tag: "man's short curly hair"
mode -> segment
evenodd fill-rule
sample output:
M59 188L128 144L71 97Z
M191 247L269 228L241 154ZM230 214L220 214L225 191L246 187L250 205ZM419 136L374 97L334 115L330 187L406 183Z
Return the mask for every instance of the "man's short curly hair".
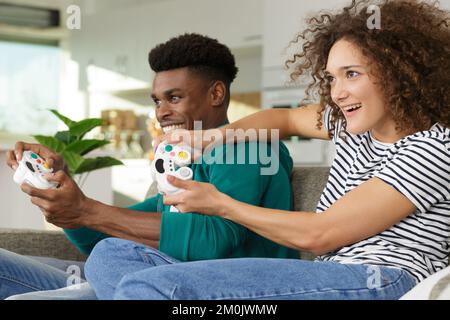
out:
M148 58L151 69L156 72L166 71L186 67L206 77L208 81L221 80L229 87L237 75L238 69L235 64L235 59L229 48L216 40L200 34L191 33L172 38L164 43L160 44L150 51Z
M412 132L429 129L436 122L450 127L450 19L449 12L439 8L437 4L415 0L353 0L351 5L336 13L328 13L322 12L317 16L309 19L307 29L298 35L291 45L301 45L302 49L286 62L287 67L294 68L290 78L295 79L303 75L313 75L313 81L307 88L307 98L311 98L311 93L319 94L322 108L318 115L318 129L322 126L321 118L326 105L331 106L333 120L328 132L331 138L337 120L342 119L345 128L345 118L340 109L331 99L331 88L326 78L325 70L330 49L339 39L345 39L356 45L370 62L374 76L380 80L378 82L387 102L387 111L391 113L396 124L396 128L401 131ZM371 14L366 12L369 5L379 5L381 17L381 29L368 29L367 21Z

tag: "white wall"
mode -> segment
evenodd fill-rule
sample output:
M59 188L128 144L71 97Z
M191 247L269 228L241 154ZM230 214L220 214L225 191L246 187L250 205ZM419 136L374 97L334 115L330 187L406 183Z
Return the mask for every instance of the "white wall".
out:
M231 90L232 93L250 92L261 91L262 75L262 47L256 47L243 50L232 50L236 60L236 64L239 69L238 74L234 82L232 83Z
M348 0L278 0L264 0L263 15L263 41L264 45L263 50L263 63L264 67L277 67L283 65L285 60L285 50L289 43L303 28L306 17L321 10L332 10L341 7L351 2Z
M6 154L4 151L0 151L0 182L0 200L2 204L0 211L0 228L18 228L41 229L45 229L45 223L40 210L32 205L28 196L20 190L20 187L14 183L13 178L14 171L5 165L6 159Z
M135 78L148 82L151 78L147 61L148 51L159 43L166 41L170 38L186 32L199 32L216 38L233 49L261 45L262 9L260 0L230 0L226 1L214 0L171 0L146 2L141 5L114 11L99 11L94 14L82 17L82 25L81 30L74 30L71 34L71 49L73 59L83 67L90 62L98 66L112 71L125 73ZM82 88L86 86L85 79L81 79ZM82 15L85 8L81 7Z
M293 40L298 33L303 30L305 19L310 16L320 11L334 11L350 4L351 0L263 0L263 27L262 31L263 37L263 87L271 87L285 83L287 80L287 72L284 71L284 64L288 56L289 51L287 49L289 42ZM450 0L440 0L440 8L450 10Z
M149 96L151 82L153 75L148 64L147 55L154 46L180 34L188 32L195 32L211 36L230 47L235 55L236 61L240 70L232 88L235 93L259 91L261 87L262 0L230 0L226 1L216 0L158 0L144 1L134 0L130 2L121 0L105 1L78 0L82 13L81 30L71 31L67 47L71 54L73 68L71 72L77 76L77 93L72 92L62 105L63 110L78 117L89 116L98 116L103 108L130 108L139 113L144 112L151 103ZM96 88L89 85L87 69L89 65L89 70L95 69L97 74L104 73L109 75L95 81ZM131 100L122 99L126 94ZM90 70L89 77L94 73ZM125 88L129 92L124 94Z
M442 0L438 1L440 2L440 7L447 10L450 10L450 0Z

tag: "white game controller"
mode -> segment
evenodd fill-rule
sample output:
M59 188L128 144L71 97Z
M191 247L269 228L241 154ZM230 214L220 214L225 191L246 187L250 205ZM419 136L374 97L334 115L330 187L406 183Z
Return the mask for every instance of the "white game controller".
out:
M168 195L180 193L185 190L174 186L167 181L167 176L172 175L183 180L190 180L194 176L191 168L187 167L191 162L191 155L190 148L178 145L172 145L162 141L158 146L155 152L154 160L151 165L151 171L153 180L156 181L159 193ZM175 207L171 206L170 211L175 212L179 212Z
M53 172L53 169L49 167L45 160L35 153L31 151L23 151L22 159L19 163L19 165L15 172L13 179L18 184L27 183L37 188L42 189L52 189L56 188L58 184L54 182L47 181L43 176L47 173Z

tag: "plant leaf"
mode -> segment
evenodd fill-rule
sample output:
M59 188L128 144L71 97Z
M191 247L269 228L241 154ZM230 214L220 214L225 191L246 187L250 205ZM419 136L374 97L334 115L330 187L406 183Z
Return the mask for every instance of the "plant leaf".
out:
M63 157L68 167L70 172L72 175L76 174L78 169L85 159L80 155L70 151L63 151L61 154Z
M49 109L49 111L50 111L62 121L69 127L67 128L69 128L77 122L66 117L58 112L57 110L53 109Z
M78 122L72 125L69 130L71 136L75 136L79 140L88 132L94 128L103 124L103 119L99 118L91 118L89 119L85 119Z
M117 165L123 165L122 161L119 160L111 157L97 157L95 158L90 158L84 159L84 160L75 171L74 173L77 174L90 171Z
M61 153L66 147L65 143L54 137L50 136L37 135L33 135L33 136L40 144L49 148L57 153Z
M76 140L76 137L71 136L69 131L59 131L55 134L55 138L64 143L67 145L71 143L75 140Z
M65 150L68 151L76 153L82 155L84 155L93 150L101 147L105 145L110 143L111 142L107 140L87 139L86 140L82 140L73 142L66 146Z

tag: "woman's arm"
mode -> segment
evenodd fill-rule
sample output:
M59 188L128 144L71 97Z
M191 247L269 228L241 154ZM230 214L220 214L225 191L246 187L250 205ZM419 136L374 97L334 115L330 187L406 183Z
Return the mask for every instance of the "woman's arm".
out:
M251 129L279 129L280 138L285 138L291 136L300 136L308 138L315 138L329 140L327 131L323 126L320 130L315 126L317 125L318 113L320 106L316 104L292 109L272 109L264 110L248 116L221 128L221 129L224 134L226 129L242 129L246 130Z
M318 112L321 106L316 104L292 109L268 109L253 114L220 128L214 129L192 131L182 130L175 130L158 138L158 141L166 141L170 143L174 143L183 142L197 148L201 147L204 148L220 143L236 141L234 142L253 141L257 139L261 139L261 131L257 131L255 136L250 134L251 130L267 129L267 140L271 141L271 130L278 130L278 135L280 139L292 136L300 136L308 138L313 138L329 140L328 133L324 125L321 129L317 129ZM239 129L244 132L239 133Z
M182 181L170 177L171 183L187 190L182 194L171 196L166 196L164 200L165 204L176 204L181 212L194 207L196 211L208 214L218 214L223 217L245 226L251 230L277 243L300 250L304 250L319 254L323 254L357 242L382 232L414 212L416 206L402 194L378 178L370 179L346 194L332 205L329 209L322 213L304 212L292 212L269 209L253 206L237 201L217 191L213 186L192 181Z

